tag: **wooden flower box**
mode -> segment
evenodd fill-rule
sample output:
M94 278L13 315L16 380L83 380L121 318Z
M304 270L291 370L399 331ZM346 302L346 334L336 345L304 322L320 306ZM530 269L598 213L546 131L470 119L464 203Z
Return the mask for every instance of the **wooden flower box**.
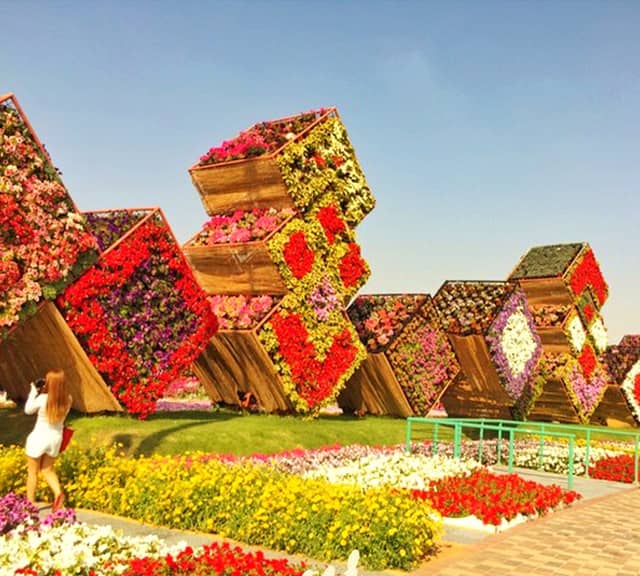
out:
M608 384L603 395L602 399L590 418L590 422L594 424L614 427L627 426L636 427L638 423L620 386L616 384Z
M207 293L212 294L285 294L288 290L281 273L268 249L268 242L285 227L287 223L298 217L293 211L278 227L262 239L244 242L222 243L223 242L203 246L200 239L205 232L205 226L181 247L193 270L198 282Z
M216 330L217 324L204 292L199 286L160 208L137 209L93 211L84 213L88 227L97 240L102 253L95 265L65 291L57 301L60 311L90 359L121 404L130 412L144 417L155 410L155 401L161 397L167 385L192 363Z
M568 244L540 246L530 249L521 259L509 276L509 280L518 282L524 291L531 306L548 305L562 306L576 303L584 294L596 311L600 309L608 297L608 287L593 253L587 242Z
M94 367L82 347L53 303L45 301L38 306L37 313L13 330L9 337L0 343L0 388L6 390L9 397L15 400L25 400L29 392L30 383L46 374L50 370L60 368L64 370L69 391L73 398L73 408L79 411L89 413L108 411L121 411L122 408L99 373Z
M480 417L511 418L511 410L530 386L530 381L542 349L524 294L515 283L501 282L447 281L441 287L434 298L442 326L448 335L461 367L461 373L445 393L442 399L448 415L456 417Z
M386 294L382 295L367 295L356 298L349 308L348 313L357 330L362 343L367 347L367 357L356 371L338 398L339 405L344 411L403 417L414 415L427 415L459 372L459 366L446 335L442 330L430 296L426 294Z
M293 294L282 298L276 297L267 313L254 324L245 329L232 328L222 328L212 337L205 350L194 363L193 370L211 397L215 401L231 405L239 405L241 396L249 392L255 397L259 410L268 413L284 413L303 412L287 388L287 383L284 375L292 368L281 355L282 351L278 349L279 358L277 363L265 344L265 333L273 333L273 322L284 315L308 313L303 303L292 304ZM350 326L340 304L325 326L319 329L328 339ZM351 371L356 369L362 359L352 360ZM225 318L220 318L221 326L225 326ZM306 338L298 343L302 345L307 342ZM355 330L352 338L356 340ZM312 334L306 333L312 339Z
M356 224L374 207L374 201L336 108L317 111L256 124L216 150L233 149L232 153L220 152L220 160L209 164L205 157L211 157L212 150L188 170L208 214L212 215L232 210L265 207L294 207L305 213L328 189L334 193L352 225ZM257 146L247 144L243 149L242 142L279 132L279 137L263 147L264 153L252 156ZM331 183L325 191L328 176ZM294 149L297 145L299 156Z

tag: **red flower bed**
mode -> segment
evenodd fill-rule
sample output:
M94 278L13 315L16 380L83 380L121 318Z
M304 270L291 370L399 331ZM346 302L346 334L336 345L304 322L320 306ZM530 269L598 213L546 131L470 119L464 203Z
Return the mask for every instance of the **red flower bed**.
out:
M542 514L560 505L569 505L581 497L576 491L566 491L556 485L544 486L533 481L528 481L515 474L495 474L486 469L480 469L467 476L448 477L431 483L429 490L412 490L413 496L420 499L427 500L445 517L460 517L474 515L486 524L499 525L503 519L510 520L520 514L527 515Z
M239 547L232 547L227 543L220 544L213 543L194 551L191 547L187 547L175 556L168 554L162 558L138 558L129 561L126 569L122 572L123 576L163 576L169 574L193 575L200 574L213 574L221 576L303 576L304 566L295 566L289 563L287 559L268 559L259 551L255 553L246 553Z
M633 456L626 454L603 458L599 459L595 464L589 467L589 474L591 478L619 482L630 483L634 482L635 465Z
M608 295L608 287L601 272L592 250L590 248L582 258L570 276L569 283L573 292L576 296L580 296L585 288L589 287L597 298L599 306L602 306L606 300Z

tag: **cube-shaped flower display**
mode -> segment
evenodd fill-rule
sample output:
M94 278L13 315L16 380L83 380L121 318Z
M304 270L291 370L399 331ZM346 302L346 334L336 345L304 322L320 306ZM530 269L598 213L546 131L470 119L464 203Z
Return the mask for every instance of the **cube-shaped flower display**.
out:
M386 414L398 416L426 415L459 372L459 365L446 335L442 330L430 296L426 294L381 294L358 296L349 307L348 314L368 352L367 357L348 384L339 400L340 406L346 410L376 414Z
M209 150L190 170L192 179L201 196L205 208L210 215L241 209L260 207L295 207L303 214L315 205L324 196L329 193L334 197L348 224L355 227L373 208L375 203L346 131L335 108L328 108L267 122L261 122L242 132L231 140Z
M584 242L580 243L540 246L532 248L525 254L509 276L509 280L518 281L525 292L531 305L535 306L540 304L555 305L575 304L584 294L586 302L598 312L608 298L608 287L592 250L588 244Z
M87 223L103 251L95 265L59 297L58 304L66 321L87 352L93 364L102 375L120 402L132 413L144 417L155 410L155 401L162 396L167 385L195 360L216 330L217 322L204 292L198 285L160 209L118 210L86 213Z
M528 404L524 403L519 407L525 417L532 419L538 419L551 417L555 420L564 422L578 422L587 423L603 397L608 381L608 376L602 365L594 361L591 348L587 346L583 355L578 359L568 353L560 354L544 353L537 369L532 394L527 398ZM571 403L573 409L568 409L567 400Z
M31 127L15 96L8 94L0 97L0 338L21 321L35 313L38 302L44 299L51 300L95 261L97 254L95 239L87 230L82 217L77 211L50 158Z
M640 423L640 356L632 365L623 379L621 388L634 415L636 423Z
M470 381L493 401L509 406L515 405L526 391L541 353L542 348L525 295L516 284L504 282L458 282L448 281L442 285L434 299L443 327L449 335L456 351L466 380ZM479 361L485 369L479 370ZM448 414L455 413L447 407Z

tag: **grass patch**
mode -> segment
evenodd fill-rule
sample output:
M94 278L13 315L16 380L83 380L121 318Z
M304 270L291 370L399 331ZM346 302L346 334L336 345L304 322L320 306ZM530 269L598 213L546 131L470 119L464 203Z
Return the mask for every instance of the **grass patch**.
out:
M193 451L247 455L255 453L272 453L294 449L311 449L336 444L390 445L405 443L405 419L376 416L358 418L350 415L324 416L314 419L300 417L242 413L232 410L220 409L208 411L163 412L154 414L144 421L125 415L88 415L72 412L67 421L76 431L73 442L78 446L122 444L127 455L176 454ZM35 422L35 416L27 416L19 408L0 410L0 445L23 445Z

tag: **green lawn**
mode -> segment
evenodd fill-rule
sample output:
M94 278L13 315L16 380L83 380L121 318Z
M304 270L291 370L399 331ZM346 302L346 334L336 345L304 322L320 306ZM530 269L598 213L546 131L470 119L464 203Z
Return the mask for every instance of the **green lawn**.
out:
M73 412L67 421L77 430L73 441L79 445L121 443L129 455L171 454L182 453L189 450L244 455L255 453L271 453L297 448L316 448L338 443L344 445L352 444L385 445L405 443L405 419L385 417L322 416L316 419L291 416L245 414L235 411L223 409L215 411L164 412L156 414L143 421L124 415L84 415ZM0 409L0 444L23 444L35 421L35 416L27 416L19 409Z

